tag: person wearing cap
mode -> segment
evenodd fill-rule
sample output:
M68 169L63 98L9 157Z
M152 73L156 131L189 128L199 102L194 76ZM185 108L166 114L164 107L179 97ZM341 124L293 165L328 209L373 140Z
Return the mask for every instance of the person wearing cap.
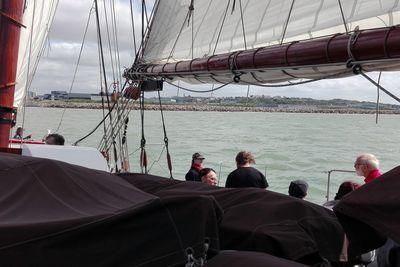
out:
M303 180L295 180L290 183L288 192L290 196L301 199L304 199L307 195L309 186L307 182Z
M203 160L205 159L203 155L200 153L197 152L192 155L192 161L190 170L189 170L185 176L186 181L196 181L201 182L201 179L199 173L202 168L203 170Z
M368 183L374 180L380 176L381 176L381 174L379 170L379 162L377 158L372 154L365 153L358 156L354 164L354 167L358 176L362 176L365 178L363 182Z
M247 187L266 188L268 187L268 183L264 175L259 171L250 165L255 163L254 157L251 152L245 151L240 151L235 158L236 162L237 169L231 172L228 176L226 182L225 187L230 188L243 188Z

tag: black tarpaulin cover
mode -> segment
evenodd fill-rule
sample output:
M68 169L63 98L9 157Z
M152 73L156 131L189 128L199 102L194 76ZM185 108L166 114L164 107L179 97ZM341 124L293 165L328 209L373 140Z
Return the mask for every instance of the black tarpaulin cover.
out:
M245 251L220 251L219 253L205 264L205 267L222 267L220 266L239 267L247 266L251 267L306 267L306 265L280 258L276 257L270 255L265 253Z
M182 265L187 261L186 249L191 246L197 258L204 254L204 239L210 240L210 250L218 250L218 233L217 224L220 219L221 211L213 198L206 196L184 196L170 197L162 199L144 192L117 176L57 161L0 153L0 261L2 266L94 266L155 266ZM195 210L195 214L190 213Z
M396 167L373 181L360 187L360 188L347 195L334 207L334 211L338 216L342 224L349 236L350 241L356 239L366 242L382 244L385 240L379 234L392 239L400 244L400 167Z
M338 261L342 250L344 234L341 226L332 212L318 205L277 193L260 189L232 189L213 187L197 182L183 182L150 175L132 174L121 174L121 176L141 190L164 198L170 196L204 195L213 196L224 211L223 218L220 224L220 244L222 249L261 251L280 257L292 260L299 260L318 255L333 261ZM192 214L197 212L193 209Z

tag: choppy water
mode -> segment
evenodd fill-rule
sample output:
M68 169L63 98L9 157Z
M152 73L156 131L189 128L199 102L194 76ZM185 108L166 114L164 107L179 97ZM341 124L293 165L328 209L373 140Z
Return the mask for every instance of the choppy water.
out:
M254 166L262 172L266 172L270 190L286 193L291 179L305 179L310 185L308 200L322 204L326 194L327 174L322 172L334 169L352 170L355 157L362 152L369 152L374 154L380 159L382 171L387 171L400 164L400 115L380 115L379 124L375 125L375 115L304 114L264 113L172 112L164 112L173 165L174 178L184 179L184 175L190 166L191 156L194 152L201 151L206 155L205 166L214 168L219 173L220 185L224 185L226 177L235 167L234 158L239 150L249 150L255 155L257 164ZM163 146L163 136L160 112L148 110L145 114L145 131L147 142L148 155L151 167L151 173L168 177L168 172L164 153L160 156ZM67 109L60 132L66 139L66 143L72 143L90 131L102 117L102 110L87 110ZM49 129L56 129L63 109L27 108L25 123L26 134L31 133L35 139L41 139ZM138 112L131 112L128 134L128 142L131 153L131 164L133 171L139 171L138 163L139 155L137 149L140 143L140 121ZM354 174L333 173L331 197L343 180L363 181ZM97 147L102 134L101 129L80 145ZM19 126L22 119L20 115Z

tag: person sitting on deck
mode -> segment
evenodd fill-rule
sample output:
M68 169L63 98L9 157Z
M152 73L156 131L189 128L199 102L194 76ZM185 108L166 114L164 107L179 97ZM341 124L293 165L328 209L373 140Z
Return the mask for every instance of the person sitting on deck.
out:
M64 145L65 141L64 137L62 135L53 133L55 134L49 134L45 139L45 143L49 145Z
M379 168L379 162L377 158L374 155L365 153L367 154L362 154L357 157L355 163L354 162L354 167L358 176L362 176L365 177L364 182L368 183L374 180L380 176L381 176L381 174L378 168Z
M324 207L332 210L335 205L339 202L341 198L359 188L361 185L355 182L349 181L345 181L340 185L336 194L334 200L328 201L323 204Z
M201 182L200 175L199 177L199 172L202 168L203 170L203 165L202 165L205 158L204 157L201 153L200 153L197 152L192 155L192 161L190 170L189 170L185 176L186 181L196 181Z
M226 182L225 187L232 188L254 187L259 188L268 188L268 183L265 177L261 172L254 168L249 165L256 163L254 157L250 152L246 151L242 151L237 154L236 159L236 163L237 169L231 172L228 176Z
M290 196L301 199L304 199L307 195L309 186L307 182L303 180L295 180L290 183L288 192Z
M23 137L23 129L22 127L18 127L14 136L13 137L14 139L18 139L23 140L30 139L31 137L31 135L29 135L25 137Z
M217 184L217 176L215 170L214 170L211 168L204 168L200 170L199 175L202 183L204 183L212 186L216 186Z

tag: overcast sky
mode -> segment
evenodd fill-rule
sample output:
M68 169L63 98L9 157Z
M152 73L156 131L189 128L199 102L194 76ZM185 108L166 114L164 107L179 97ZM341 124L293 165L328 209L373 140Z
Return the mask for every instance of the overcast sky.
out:
M41 94L54 90L60 90L69 91L84 32L85 27L93 1L89 0L60 0L45 52L40 62L31 90ZM280 88L259 88L252 86L250 90L250 95L262 95L296 97L309 97L319 99L330 99L337 98L368 101L376 101L377 88L361 77L353 77L341 79L326 80L304 85ZM85 44L75 83L72 92L98 93L100 89L99 74L99 65L95 24L95 14L92 12L88 35ZM117 27L121 67L128 67L133 63L134 54L129 0L115 1L115 8L117 16ZM396 95L400 97L400 78L398 74L386 72L382 76L382 85ZM247 86L228 86L214 93L214 96L245 96L247 92ZM178 94L176 89L166 85L162 95L169 96ZM388 103L398 103L381 93L381 102ZM105 38L105 30L103 36L103 43L105 47L105 53L108 53L108 47ZM140 23L140 13L135 11L136 23ZM378 74L374 73L370 75L376 79ZM108 75L108 80L112 82L112 75ZM109 69L111 65L109 61L106 63ZM140 24L137 24L137 32L140 28ZM100 6L103 7L103 2L99 1ZM135 7L138 12L140 7ZM211 89L211 84L209 88L201 87L207 89Z

